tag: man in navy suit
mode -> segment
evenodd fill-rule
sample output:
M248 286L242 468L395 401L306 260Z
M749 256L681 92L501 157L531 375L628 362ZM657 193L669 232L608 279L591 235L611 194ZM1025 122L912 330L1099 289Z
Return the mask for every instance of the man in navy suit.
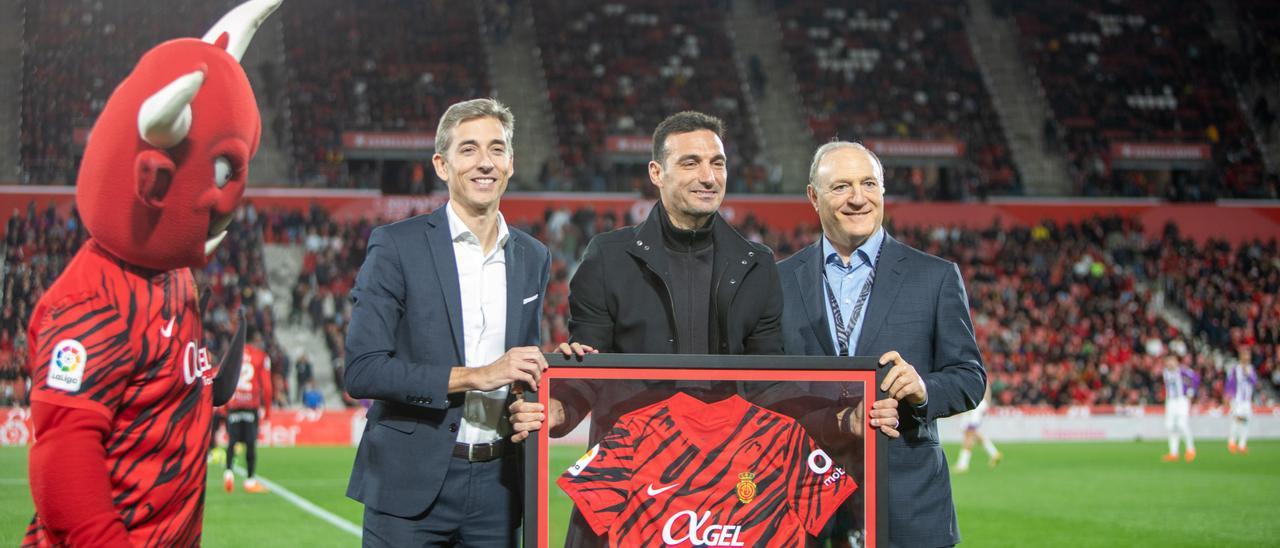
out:
M824 237L778 264L784 297L783 327L784 347L789 355L878 356L881 364L889 367L880 386L897 404L900 422L889 440L889 473L885 481L889 495L889 545L916 547L950 546L960 541L945 457L938 439L936 420L975 408L983 396L986 376L974 336L966 292L957 265L897 242L883 227L884 174L878 158L859 143L833 142L818 148L811 167L807 196L819 215ZM886 403L889 399L873 404L873 411Z
M369 239L367 254L351 294L354 306L346 340L346 386L352 397L373 399L346 495L364 504L364 546L515 546L520 524L520 457L515 444L541 425L542 408L532 403L515 416L509 411L523 387L535 387L547 365L539 349L542 300L549 277L550 257L544 245L506 223L498 207L513 169L512 141L513 121L510 111L496 100L478 99L451 105L439 122L433 166L448 186L449 201L434 212L374 229Z

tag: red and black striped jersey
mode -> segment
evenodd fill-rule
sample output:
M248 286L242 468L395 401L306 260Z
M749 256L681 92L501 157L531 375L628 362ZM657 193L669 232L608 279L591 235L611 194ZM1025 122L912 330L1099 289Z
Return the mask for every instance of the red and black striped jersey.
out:
M269 412L272 396L272 390L270 368L270 359L263 350L255 346L246 344L244 348L242 365L239 380L232 398L226 405L229 410L254 410L263 409Z
M799 546L805 543L806 532L816 534L840 505L857 489L857 484L822 451L794 419L750 403L737 396L709 404L679 392L671 398L622 416L609 434L557 480L595 532L615 546Z
M212 405L213 368L203 344L202 327L194 278L188 269L159 272L141 271L112 257L91 240L84 245L33 310L28 345L33 401L101 414L111 423L109 435L102 439L113 504L136 546L196 546L200 539ZM60 543L35 515L23 545L56 545ZM48 432L35 432L37 446ZM45 429L57 430L56 422Z

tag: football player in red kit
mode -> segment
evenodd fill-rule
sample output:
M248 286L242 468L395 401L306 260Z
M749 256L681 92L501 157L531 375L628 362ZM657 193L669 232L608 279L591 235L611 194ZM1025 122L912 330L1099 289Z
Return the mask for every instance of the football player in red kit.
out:
M224 488L228 493L234 490L234 477L233 468L237 443L243 443L245 448L246 474L244 489L250 493L263 493L268 490L255 478L256 466L256 446L260 420L266 421L270 415L272 398L271 361L264 350L260 334L255 332L252 342L245 346L239 380L232 398L226 406L228 441L224 479Z
M151 49L112 94L94 126L76 182L76 203L90 236L30 315L28 348L32 382L31 411L36 440L30 451L29 479L36 512L23 540L23 546L195 546L200 540L212 406L229 400L238 376L244 324L217 371L202 343L201 309L191 269L202 267L222 239L244 190L248 164L259 143L261 124L253 93L239 60L258 26L281 0L252 0L227 13L202 39L175 39Z

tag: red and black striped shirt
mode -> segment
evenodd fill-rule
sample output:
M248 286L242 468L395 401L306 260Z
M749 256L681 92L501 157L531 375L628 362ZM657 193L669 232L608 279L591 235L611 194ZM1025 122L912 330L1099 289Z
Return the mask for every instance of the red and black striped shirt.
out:
M709 405L681 392L666 400L624 415L605 438L557 480L598 535L607 535L611 546L675 545L680 546L803 546L806 533L817 534L836 509L858 488L853 479L819 448L794 419L752 404L736 396Z
M159 272L144 272L114 259L91 240L84 245L33 311L28 344L33 401L100 414L110 423L109 434L102 440L112 502L136 546L189 546L199 544L206 477L206 454L210 433L213 369L204 346L194 278L188 269ZM45 546L64 543L36 514L23 541L24 545ZM56 422L35 433L38 445L60 426ZM36 492L37 508L60 501L42 501Z

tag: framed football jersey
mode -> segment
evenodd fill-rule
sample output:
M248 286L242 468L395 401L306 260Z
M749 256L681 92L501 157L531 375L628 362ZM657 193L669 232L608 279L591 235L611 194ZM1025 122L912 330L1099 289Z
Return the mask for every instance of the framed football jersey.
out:
M578 360L548 353L550 366L537 393L525 393L526 400L546 403L559 418L556 427L541 430L525 442L525 546L802 546L814 539L872 547L886 534L884 485L878 481L886 446L866 419L867 402L881 398L876 377L882 373L874 358L767 356L595 354Z

